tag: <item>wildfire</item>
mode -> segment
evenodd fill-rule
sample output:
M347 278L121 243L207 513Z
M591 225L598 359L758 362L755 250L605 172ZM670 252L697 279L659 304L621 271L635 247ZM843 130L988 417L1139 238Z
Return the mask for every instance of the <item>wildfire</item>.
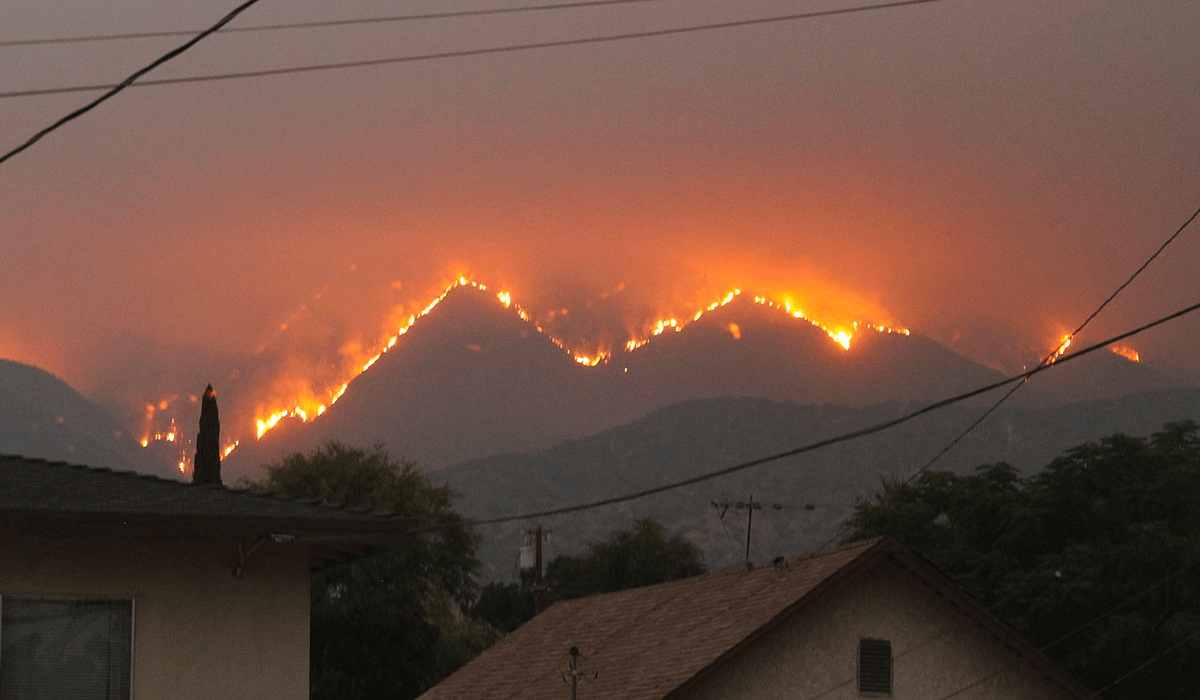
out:
M811 318L802 309L794 308L789 300L779 303L762 296L754 298L755 303L772 308L780 308L794 318L805 321L825 332L831 339L845 350L849 351L851 342L856 332L861 328L880 333L892 334L911 335L911 330L904 328L896 328L879 325L863 324L857 321L852 322L849 329L845 328L833 328L827 327Z
M1064 354L1071 345L1073 339L1071 335L1067 333L1061 340L1059 344L1053 352L1048 357L1046 364L1052 364L1060 358Z
M1131 347L1118 345L1111 347L1111 351L1115 354L1128 360L1135 363L1140 363L1140 354Z
M403 318L398 328L379 343L379 350L372 355L356 362L345 380L323 391L301 388L294 399L284 405L260 406L254 424L256 438L260 439L283 421L292 419L308 422L322 415L344 395L352 379L373 367L421 319L430 313L457 287L467 287L486 292L488 287L461 274L420 311ZM763 296L755 296L754 303L784 312L793 318L804 321L821 330L834 342L848 352L855 335L865 330L881 333L911 334L908 329L854 322L845 325L828 327L813 319L786 299L779 301ZM686 325L700 320L705 314L726 306L742 295L742 289L733 289L687 316L666 316L646 326L641 336L630 339L624 345L625 352L634 352L659 336L680 332ZM510 291L502 290L494 293L498 302L513 312L580 365L593 368L611 360L611 353L602 349L590 354L577 352L549 333L524 309L514 301ZM152 440L172 442L184 446L173 418L168 431L154 432L152 426L156 412L167 409L169 403L165 400L157 404L146 404L145 428L141 445L146 448ZM736 323L730 323L725 328L733 338L740 339L743 331ZM235 440L222 451L226 457L238 447L239 441ZM181 473L186 473L186 451L178 463ZM551 316L569 313L564 310L552 312Z

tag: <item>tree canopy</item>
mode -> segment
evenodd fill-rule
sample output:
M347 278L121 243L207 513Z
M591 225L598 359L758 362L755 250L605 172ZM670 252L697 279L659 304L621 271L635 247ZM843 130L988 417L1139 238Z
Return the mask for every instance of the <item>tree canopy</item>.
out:
M414 698L482 650L488 642L484 626L458 612L478 595L472 576L476 566L476 537L467 521L452 510L449 486L433 487L413 462L394 459L380 447L367 451L330 442L309 454L293 454L267 467L267 477L256 488L403 514L431 528L419 536L413 548L360 559L314 576L312 588L311 627L311 697L316 698Z
M548 601L561 600L655 584L705 573L702 550L681 535L667 536L661 523L651 518L636 520L628 529L614 531L603 541L589 544L586 553L578 556L560 555L549 561L545 575ZM534 616L533 572L523 572L521 584L492 583L484 587L474 611L482 619L501 631L511 631Z
M561 555L551 560L546 570L546 581L553 598L566 599L645 586L705 573L702 550L680 534L667 536L661 523L651 517L635 521L628 529L614 531L603 541L589 544L586 553L579 556Z
M1200 506L1200 425L1189 421L1169 424L1148 438L1114 435L1070 449L1033 476L1025 477L1007 463L984 465L965 477L948 472L925 472L910 482L888 482L873 499L858 503L852 516L850 541L891 533L901 538L1062 665L1109 699L1154 697L1164 699L1200 698L1200 681L1192 668L1200 653Z

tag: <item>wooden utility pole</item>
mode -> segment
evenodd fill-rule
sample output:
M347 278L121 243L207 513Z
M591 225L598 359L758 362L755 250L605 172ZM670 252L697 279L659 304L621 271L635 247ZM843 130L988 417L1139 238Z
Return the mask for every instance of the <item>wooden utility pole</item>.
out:
M748 502L733 502L728 500L720 502L712 501L711 505L718 510L718 517L723 520L724 516L730 508L739 509L745 509L749 512L746 532L745 565L747 569L751 568L750 553L751 536L752 532L753 512L768 506L774 510L782 510L790 507L783 504L776 503L766 504L754 501L751 493ZM812 506L807 506L810 510Z
M543 529L541 525L535 527L535 585L534 589L535 595L535 615L540 614L543 608L545 585L543 570Z
M745 565L747 569L751 569L750 554L750 548L751 536L753 513L755 504L751 493L747 506L748 510L748 516L746 540L745 559ZM757 506L761 509L761 503Z
M526 530L526 534L533 537L535 541L534 548L535 555L534 559L535 581L534 585L535 603L535 615L542 611L544 604L544 595L546 588L544 576L544 565L543 544L548 532L543 530L541 524ZM523 563L521 568L527 568Z

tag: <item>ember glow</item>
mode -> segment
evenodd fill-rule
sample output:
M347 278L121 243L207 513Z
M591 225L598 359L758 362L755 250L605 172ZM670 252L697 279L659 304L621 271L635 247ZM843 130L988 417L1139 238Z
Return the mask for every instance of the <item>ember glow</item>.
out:
M907 336L911 334L910 329L868 324L853 320L848 326L830 327L812 319L802 310L798 308L793 308L791 300L786 300L781 303L762 297L756 297L754 302L773 308L780 308L794 318L805 321L821 329L836 343L848 352L853 337L860 329L889 334L894 333Z
M187 398L159 400L213 383L223 389L224 445L244 444L288 421L314 421L458 277L495 284L496 298L585 367L601 367L692 322L740 286L819 327L846 353L870 331L898 333L901 320L938 344L992 369L1011 371L1056 346L1058 320L1081 318L1193 212L1200 183L1194 147L1200 101L1186 99L1200 78L1199 3L928 3L839 16L640 39L318 73L132 89L6 164L9 187L0 188L1 357L45 368L118 413L138 441L172 459L196 435ZM787 3L652 3L491 18L212 37L169 69L179 77L446 52L772 17ZM5 5L4 41L208 25L211 3L54 3L20 0ZM99 83L145 62L152 48L142 40L5 49L4 92ZM1199 240L1189 232L1170 247L1093 330L1102 338L1117 333L1194 301ZM66 103L48 96L0 100L2 140L13 146L62 116ZM1197 325L1191 321L1136 340L1155 362L1198 376ZM275 3L254 21L289 23L340 18L337 4Z
M292 399L282 404L260 404L253 420L253 437L258 440L285 421L309 422L325 413L346 391L354 378L372 368L418 321L431 312L457 287L466 287L494 294L497 301L583 367L596 367L611 361L612 351L600 348L585 352L576 350L550 332L528 311L515 301L509 290L492 291L488 286L465 275L458 275L418 312L403 317L400 326L380 340L373 351L350 361L346 375L324 387L317 386L310 380L299 379L291 384L296 390ZM661 336L680 332L688 325L700 320L707 313L723 308L742 295L741 288L733 288L712 301L695 305L696 310L683 315L667 315L645 325L639 336L631 338L622 345L624 352L634 352ZM789 299L776 300L765 296L755 296L754 302L821 329L834 343L848 352L855 334L864 331L909 335L908 329L856 322L828 326L811 318ZM154 430L156 420L171 408L175 399L166 399L145 405L142 447L164 442L175 443L181 450L180 471L186 473L190 440L181 439L175 417L171 416L168 430ZM246 431L240 426L228 425L225 432L234 437L222 451L226 457L235 450ZM742 329L734 322L724 328L735 339L742 338ZM566 317L570 312L566 307L548 312L547 319ZM188 396L187 403L196 404L195 397Z
M1045 364L1051 364L1055 362L1063 355L1064 355L1071 345L1073 339L1071 335L1068 334L1063 336L1055 350L1047 357Z
M1140 356L1139 352L1128 346L1117 345L1111 347L1111 351L1115 354L1125 359L1135 363L1140 363Z

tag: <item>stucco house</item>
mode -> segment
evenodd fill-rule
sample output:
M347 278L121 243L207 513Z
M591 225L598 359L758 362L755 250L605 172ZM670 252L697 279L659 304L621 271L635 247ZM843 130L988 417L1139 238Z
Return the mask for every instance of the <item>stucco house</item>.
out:
M394 515L364 512L285 497L177 482L139 474L0 455L0 697L229 699L308 698L310 572L376 549L407 545L415 522Z
M1006 624L960 591L931 565L895 538L881 538L794 558L750 570L725 571L659 585L557 603L426 693L419 700L474 699L685 700L780 698L800 700L871 697L930 700L1091 698L1089 690L1027 643Z

